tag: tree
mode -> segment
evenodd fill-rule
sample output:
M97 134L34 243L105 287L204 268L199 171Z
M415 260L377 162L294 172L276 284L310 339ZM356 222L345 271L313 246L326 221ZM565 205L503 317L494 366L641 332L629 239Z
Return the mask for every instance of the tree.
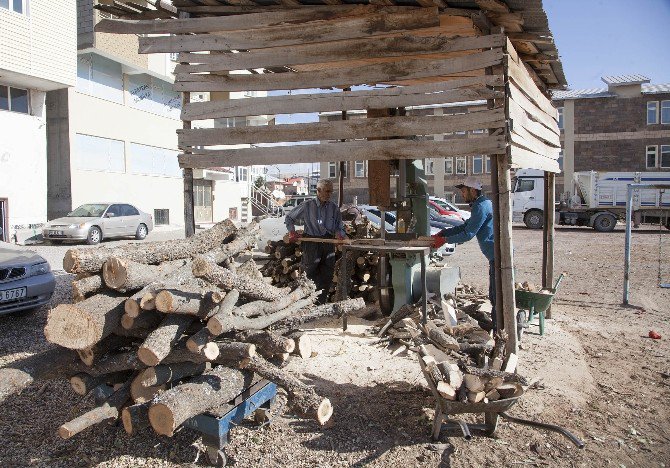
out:
M265 178L261 176L259 176L255 179L254 184L254 185L256 188L260 188L264 186L265 184Z

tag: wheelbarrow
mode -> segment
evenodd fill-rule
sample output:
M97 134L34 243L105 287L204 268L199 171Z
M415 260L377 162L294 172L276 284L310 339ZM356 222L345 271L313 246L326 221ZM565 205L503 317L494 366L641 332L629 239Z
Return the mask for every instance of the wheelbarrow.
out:
M539 314L539 323L540 335L544 335L545 316L545 312L551 305L553 299L564 276L562 272L555 282L554 287L547 290L550 292L533 292L521 289L515 289L515 299L516 307L521 309L517 315L517 334L520 339L524 327L524 323L530 323L534 318L535 314ZM525 318L525 310L529 311L527 321Z
M487 436L493 436L498 428L498 422L500 417L510 422L539 428L559 433L568 439L576 446L583 450L585 443L567 430L559 426L510 416L505 412L521 398L523 394L508 398L488 402L468 403L448 400L440 395L423 360L419 356L419 362L431 392L437 401L431 435L432 441L438 441L443 430L459 429L465 440L471 440L472 436L471 430L483 431ZM466 413L484 413L484 424L467 423L459 419L450 419L449 416Z

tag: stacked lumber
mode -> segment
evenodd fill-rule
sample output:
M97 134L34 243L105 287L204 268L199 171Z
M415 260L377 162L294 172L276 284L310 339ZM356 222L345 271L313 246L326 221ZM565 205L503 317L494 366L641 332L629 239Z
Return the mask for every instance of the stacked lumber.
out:
M525 378L516 373L517 361L516 354L506 354L507 335L503 332L498 332L492 340L489 333L482 329L476 321L460 310L456 309L456 315L460 318L455 326L450 326L442 317L443 312L432 309L426 324L421 324L418 306L405 305L389 316L377 336L384 336L383 341L388 341L393 345L401 345L417 353L421 367L431 388L443 398L464 403L484 403L521 396L528 384ZM456 308L456 301L449 299L450 306ZM394 354L401 348L395 347Z
M253 223L244 229L238 229L228 220L188 239L175 241L134 244L116 248L70 249L65 260L67 271L89 275L75 280L77 302L57 305L50 310L44 330L46 340L56 346L41 354L14 363L8 368L0 369L0 402L38 380L68 378L76 394L85 395L94 392L100 402L96 407L61 426L57 432L65 440L100 422L121 419L129 435L150 425L158 434L172 436L177 428L192 416L215 411L236 397L255 379L266 378L287 389L290 406L298 415L325 423L332 415L332 403L280 367L294 354L305 358L312 356L310 337L299 331L304 324L322 317L337 317L365 306L362 300L351 300L317 307L314 283L301 275L284 289L272 286L260 276L259 271L236 261L236 257L243 255L256 243L259 227ZM101 279L96 287L78 286L93 276Z

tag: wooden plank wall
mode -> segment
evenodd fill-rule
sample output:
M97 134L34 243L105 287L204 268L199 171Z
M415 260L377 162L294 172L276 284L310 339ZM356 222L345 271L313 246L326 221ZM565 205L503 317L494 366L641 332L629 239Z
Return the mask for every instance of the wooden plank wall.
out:
M537 86L526 66L519 57L509 39L507 45L506 66L508 82L508 92L506 97L509 119L509 134L511 146L511 163L513 167L538 169L551 172L559 172L558 160L560 149L560 131L558 127L558 117L557 110Z
M182 120L191 121L248 116L393 108L422 105L436 105L476 100L505 98L504 75L485 75L485 68L503 65L507 40L503 34L481 35L469 17L441 15L436 8L352 5L337 5L236 15L152 21L132 20L102 20L95 30L123 34L152 34L140 37L140 53L168 52L179 53L175 89L184 92L215 92L301 90L319 88L340 89L357 85L368 85L363 90L246 98L238 100L188 103L182 109ZM501 107L460 115L363 119L322 123L307 123L252 127L183 129L179 131L180 166L184 168L202 168L256 164L364 160L422 159L429 155L435 158L476 154L504 154L507 146L505 108ZM466 140L414 141L417 136L493 128L501 131ZM333 141L326 144L294 144L318 141ZM253 73L241 73L236 70L257 70ZM239 145L255 145L240 149Z

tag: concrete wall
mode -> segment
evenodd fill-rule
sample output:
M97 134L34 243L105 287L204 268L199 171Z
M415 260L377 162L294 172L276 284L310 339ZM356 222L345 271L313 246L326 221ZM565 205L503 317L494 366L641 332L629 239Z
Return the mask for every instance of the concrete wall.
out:
M46 126L44 101L46 93L33 91L30 96L33 115L4 111L0 111L0 126L3 135L0 139L0 198L8 198L9 230L10 240L14 237L19 241L38 233L39 229L46 220L47 208Z
M0 8L0 69L39 80L27 86L45 91L74 85L76 81L76 31L77 23L75 5L71 0L31 0L29 4L29 15ZM21 85L11 81L6 84ZM6 73L0 73L5 78Z

